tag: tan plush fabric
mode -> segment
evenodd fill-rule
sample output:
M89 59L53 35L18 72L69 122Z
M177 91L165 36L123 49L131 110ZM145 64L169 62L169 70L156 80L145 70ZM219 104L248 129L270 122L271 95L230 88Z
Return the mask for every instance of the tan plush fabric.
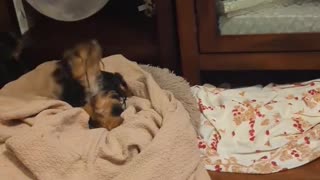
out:
M193 95L191 91L191 88L189 84L184 78L177 76L176 75L165 68L160 68L152 66L146 65L140 65L141 68L145 71L151 74L154 79L162 89L172 92L177 100L178 100L182 103L185 108L189 113L191 122L193 125L196 131L199 129L200 121L200 113L196 100Z
M196 142L196 133L191 123L189 114L178 100L168 91L162 90L150 74L143 70L135 63L129 61L122 56L116 55L104 59L104 68L108 71L116 71L121 73L134 93L134 97L128 99L127 108L123 115L125 120L123 125L111 131L103 129L87 129L88 115L81 108L72 108L67 103L47 98L55 95L50 92L59 90L49 78L49 74L53 71L55 62L47 62L36 69L4 87L0 92L0 179L43 179L47 180L56 179L63 180L88 179L92 180L105 179L123 180L130 179L136 180L153 179L175 179L179 180L188 179L210 179L207 173L201 164Z

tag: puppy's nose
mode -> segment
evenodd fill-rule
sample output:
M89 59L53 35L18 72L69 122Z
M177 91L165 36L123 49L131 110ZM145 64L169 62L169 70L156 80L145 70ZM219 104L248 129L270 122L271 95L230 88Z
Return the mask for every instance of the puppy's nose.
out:
M89 128L90 129L98 128L96 123L90 118L88 122Z

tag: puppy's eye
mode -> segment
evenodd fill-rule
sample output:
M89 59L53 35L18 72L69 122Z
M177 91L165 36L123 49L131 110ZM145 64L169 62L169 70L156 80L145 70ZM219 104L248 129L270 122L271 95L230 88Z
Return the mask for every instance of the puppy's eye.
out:
M111 115L112 114L114 116L120 116L122 114L123 110L122 106L119 104L115 105L112 107Z
M96 121L90 118L89 122L88 120L89 127L90 129L97 128L101 127L101 125Z
M118 93L115 93L111 95L111 98L114 99L120 100L120 97Z

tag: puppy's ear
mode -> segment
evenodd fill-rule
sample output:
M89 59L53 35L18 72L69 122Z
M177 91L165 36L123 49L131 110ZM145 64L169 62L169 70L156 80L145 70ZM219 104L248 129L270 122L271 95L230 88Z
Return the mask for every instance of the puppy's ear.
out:
M122 75L119 73L115 72L114 74L115 80L116 82L114 83L119 84L119 89L122 93L124 95L128 97L133 96L133 94L130 90Z
M122 85L123 86L125 87L123 88L127 88L128 86L123 77L120 73L116 72L114 73L115 79L117 82L118 83Z

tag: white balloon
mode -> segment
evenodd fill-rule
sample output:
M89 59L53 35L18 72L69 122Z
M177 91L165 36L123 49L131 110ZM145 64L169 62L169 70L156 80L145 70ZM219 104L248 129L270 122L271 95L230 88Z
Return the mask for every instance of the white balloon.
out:
M32 7L42 14L51 18L62 21L76 21L84 19L94 14L100 10L107 4L109 0L26 0Z

